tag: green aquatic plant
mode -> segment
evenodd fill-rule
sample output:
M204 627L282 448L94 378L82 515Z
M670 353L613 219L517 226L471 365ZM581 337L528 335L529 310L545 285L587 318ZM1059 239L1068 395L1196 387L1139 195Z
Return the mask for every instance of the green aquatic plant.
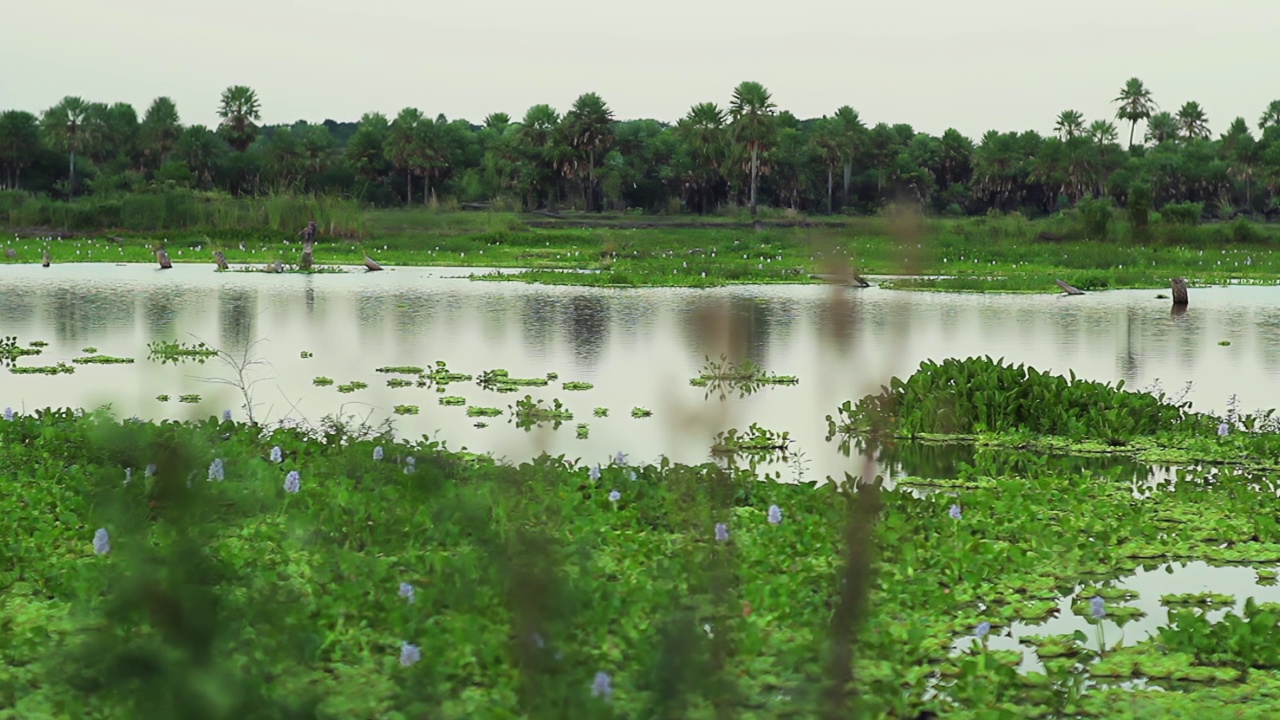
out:
M178 398L179 403L195 404L201 402L202 397L198 394L181 394Z
M706 388L708 397L717 393L722 400L732 391L738 393L741 398L754 393L765 387L771 386L799 384L796 376L785 376L767 372L750 360L737 363L730 361L727 356L721 356L719 360L712 360L708 357L698 376L689 381L692 386Z
M359 390L368 388L368 384L361 381L352 381L345 384L341 384L337 386L338 392L346 394L352 393Z
M73 374L75 370L74 366L61 362L51 366L11 366L9 369L12 374L39 374L46 375Z
M513 392L523 387L535 387L546 386L550 381L546 378L512 378L506 369L492 369L484 372L475 380L482 389L500 392Z
M420 375L425 373L424 368L416 366L385 366L376 369L376 372L390 374L401 374Z
M785 454L792 443L789 433L769 430L754 423L744 432L734 428L718 433L713 440L711 452L715 454L760 453L760 454L777 453Z
M576 427L576 435L577 439L589 439L589 427L587 423L579 423Z
M42 352L40 348L45 346L48 343L37 346L34 341L30 347L23 347L18 344L18 338L15 336L0 338L0 360L8 361L12 361L21 357L34 356L38 356Z
M82 353L83 352L89 355L93 355L98 353L98 348L91 346L82 349Z
M556 381L559 377L558 373L553 371L546 374L546 379L550 382Z
M314 357L313 353L309 351L300 351L300 359L310 359Z
M445 397L440 397L438 401L440 405L449 406L461 406L466 405L466 398L459 396L443 396Z
M472 380L472 376L468 374L456 373L450 371L445 361L436 361L435 365L428 374L426 372L426 379L431 383L439 387L456 382L467 382Z
M593 413L594 417L601 418L608 417L608 408L599 407L594 408Z
M197 342L193 344L186 344L176 341L157 341L148 343L148 358L153 361L158 361L162 363L178 363L188 361L203 363L218 354L216 350L202 342Z
M573 415L562 403L559 399L554 399L550 406L540 399L535 401L531 396L526 395L509 408L510 415L514 424L518 427L527 431L540 424L549 422L553 424L553 429L558 429L562 423L573 420Z
M167 402L171 399L169 394L161 394L157 395L155 399L160 402Z
M567 391L584 391L593 389L593 384L586 382L570 381L562 384L562 388Z
M48 346L50 344L48 342L40 340L36 340L28 343L31 348L43 348ZM0 341L0 347L3 347L4 342Z
M386 383L387 387L394 388L402 388L415 386L415 381L409 380L402 378L389 378Z
M394 414L399 415L419 415L419 406L415 405L395 405L393 411Z
M133 364L135 361L131 358L116 357L101 355L92 355L94 356L80 357L75 358L71 361L76 364Z
M320 376L313 378L312 384L319 387L330 386L334 384L334 380L331 378L323 376Z
M634 407L631 411L631 416L638 419L651 417L653 415L652 411L641 407Z
M500 415L504 412L498 408L478 406L467 406L467 415L470 417L495 417Z
M1221 593L1211 592L1203 592L1199 593L1169 594L1161 596L1161 604L1167 606L1190 606L1213 607L1234 605L1235 600L1233 596Z

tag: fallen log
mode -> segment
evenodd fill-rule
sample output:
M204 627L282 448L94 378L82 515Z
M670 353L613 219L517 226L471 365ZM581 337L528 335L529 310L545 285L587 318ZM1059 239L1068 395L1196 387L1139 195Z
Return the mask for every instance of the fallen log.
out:
M381 266L366 254L364 257L364 264L368 271L380 271L384 269Z
M229 266L224 255L221 251L215 251L214 254L215 259L218 270L228 270Z
M1064 292L1068 296L1087 294L1085 292L1066 283L1060 279L1055 280L1055 282Z
M171 269L172 265L168 252L162 249L157 249L155 253L161 269Z
M50 267L51 263L51 258L48 250L44 250L42 256L42 267L46 268Z
M1188 288L1186 278L1171 278L1172 300L1173 306L1184 306L1188 305Z
M852 273L848 276L833 274L810 274L809 277L815 279L834 284L839 284L852 287L867 288L872 287L871 283L857 273Z

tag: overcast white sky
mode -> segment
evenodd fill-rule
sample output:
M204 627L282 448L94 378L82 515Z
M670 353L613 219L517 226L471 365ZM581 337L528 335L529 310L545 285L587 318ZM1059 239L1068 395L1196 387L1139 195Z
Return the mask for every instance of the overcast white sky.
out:
M184 123L214 124L219 93L230 84L246 84L258 90L265 122L356 120L367 110L394 114L404 106L479 122L487 112L504 111L518 118L531 105L545 101L564 111L581 92L598 91L621 118L650 117L674 122L696 101L728 102L732 88L741 80L758 80L772 91L776 104L804 119L852 104L869 124L905 122L935 135L952 126L975 138L987 129L1051 131L1057 112L1073 107L1091 119L1114 116L1113 100L1127 77L1142 77L1163 109L1174 111L1187 99L1204 105L1215 134L1240 114L1253 126L1267 103L1280 97L1275 78L1280 0L1076 0L1070 3L1024 0L647 0L622 3L587 0L203 0L0 0L4 36L0 46L0 109L44 110L68 93L103 102L128 101L142 113L154 97L167 94L176 101Z

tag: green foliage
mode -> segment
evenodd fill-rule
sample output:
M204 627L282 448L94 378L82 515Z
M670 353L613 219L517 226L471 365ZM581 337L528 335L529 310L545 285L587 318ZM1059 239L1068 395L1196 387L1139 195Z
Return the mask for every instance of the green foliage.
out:
M103 355L92 355L88 356L74 358L72 362L76 364L133 364L135 361L131 358L116 357Z
M559 399L554 399L550 406L540 399L535 401L531 396L526 395L509 408L512 421L519 428L529 431L540 424L550 422L554 429L558 429L562 423L574 420L572 414Z
M1077 208L1083 223L1086 239L1097 241L1103 241L1108 239L1109 231L1113 215L1112 206L1110 200L1099 200L1089 199L1080 202Z
M1169 203L1163 206L1160 212L1163 219L1168 222L1185 225L1195 225L1199 224L1204 213L1204 204L1200 202L1183 202L1179 203Z
M175 341L161 341L148 343L148 360L175 364L187 361L202 363L217 355L217 351L202 342L187 344Z

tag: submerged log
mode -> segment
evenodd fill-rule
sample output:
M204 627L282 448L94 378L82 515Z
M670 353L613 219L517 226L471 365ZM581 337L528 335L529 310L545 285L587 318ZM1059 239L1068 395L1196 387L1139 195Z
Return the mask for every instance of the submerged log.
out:
M384 269L381 266L366 254L364 257L364 264L369 271L380 271Z
M221 251L214 251L214 255L217 267L220 270L228 270L229 266L224 255Z
M158 248L155 253L161 269L171 269L172 267L171 261L167 251Z
M1065 294L1069 296L1086 294L1085 292L1066 283L1060 279L1055 280L1055 283L1061 288Z
M866 288L872 287L871 283L857 273L852 273L848 276L835 274L810 274L808 277L830 283L843 285L851 287Z
M1188 290L1186 278L1171 278L1172 300L1173 306L1184 306L1188 305Z
M42 256L42 267L48 268L51 264L51 258L48 250L44 250Z

